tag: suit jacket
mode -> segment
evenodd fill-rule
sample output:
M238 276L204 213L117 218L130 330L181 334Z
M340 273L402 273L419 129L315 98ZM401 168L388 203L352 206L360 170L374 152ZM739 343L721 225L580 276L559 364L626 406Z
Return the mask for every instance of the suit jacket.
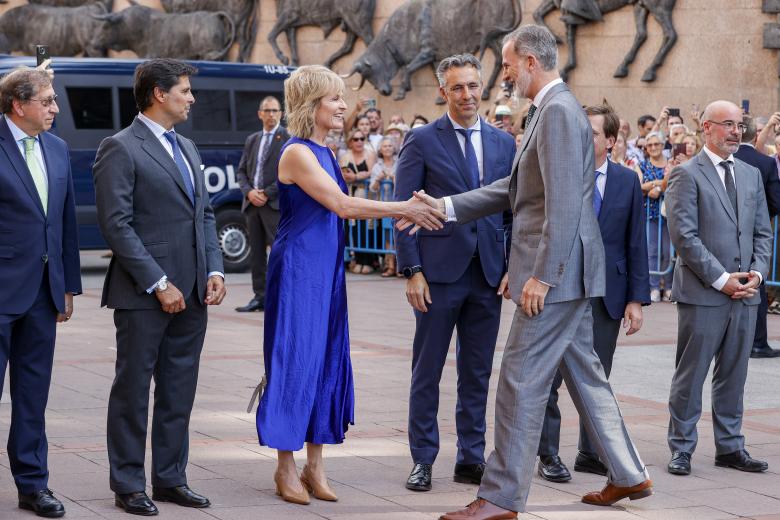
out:
M160 305L155 295L145 292L165 275L187 298L192 290L196 290L200 301L205 299L207 272L223 271L223 262L217 239L214 214L209 201L199 154L193 142L177 133L178 144L194 175L195 205L191 203L179 171L173 159L143 121L136 118L131 125L100 143L93 169L98 221L102 233L114 254L111 260L105 280L101 305L116 309L159 309Z
M55 306L60 314L65 312L65 293L81 294L80 270L74 190L67 144L61 139L47 132L40 133L38 137L45 163L48 183L48 202L46 215L31 175L4 116L0 116L0 288L0 314L22 314L31 307L39 292L46 265L48 264L48 283Z
M484 215L511 208L514 215L509 269L510 293L514 301L519 304L523 285L532 276L551 286L544 302L553 303L605 295L605 271L604 248L592 205L592 195L595 178L594 157L591 126L579 103L565 84L557 84L547 92L529 123L515 158L511 176L477 190L453 196L452 201L458 222L469 221Z
M285 127L279 126L273 136L267 160L263 166L262 179L262 186L268 198L267 205L272 208L278 210L278 188L277 184L278 172L278 164L282 147L290 137ZM243 152L236 175L236 179L244 196L242 203L242 211L246 210L250 203L246 197L253 188L254 176L257 165L259 148L262 140L263 130L250 135L246 140Z
M448 222L441 230L431 231L421 230L414 236L396 230L395 234L399 268L421 265L427 281L435 283L451 283L457 281L468 267L477 248L485 277L490 285L497 286L505 270L505 235L511 227L511 216L504 217L500 211L480 218L466 226ZM468 167L454 128L447 114L433 122L409 132L401 149L396 167L395 200L408 200L414 191L424 189L426 193L437 198L465 192L470 189ZM515 147L514 141L510 135L493 127L482 119L481 132L483 152L483 184L487 185L509 175Z
M734 155L735 158L739 159L756 168L761 172L770 219L780 212L780 178L778 178L778 171L775 159L760 152L750 145L742 144Z
M606 268L605 273L606 288L604 302L610 316L615 320L623 317L626 305L630 302L650 304L649 272L645 217L642 192L637 174L630 169L609 161L606 179L606 185L598 221L604 247Z
M737 196L737 213L736 216L716 169L703 149L696 157L677 167L671 172L665 196L669 233L678 255L675 265L671 297L678 302L708 306L723 305L731 301L730 297L710 286L725 272L758 271L766 279L769 267L772 241L772 230L770 226L763 182L759 171L741 160L735 159L734 172ZM752 297L740 300L745 304L758 305L761 297L757 294Z

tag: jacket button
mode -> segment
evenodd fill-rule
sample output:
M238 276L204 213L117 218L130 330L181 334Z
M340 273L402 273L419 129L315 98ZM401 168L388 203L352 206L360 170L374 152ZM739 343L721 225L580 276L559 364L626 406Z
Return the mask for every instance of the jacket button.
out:
M735 263L736 262L739 262L740 260L740 258L734 258Z
M47 254L43 254L41 258L41 259L43 263L47 263L48 259L48 255Z

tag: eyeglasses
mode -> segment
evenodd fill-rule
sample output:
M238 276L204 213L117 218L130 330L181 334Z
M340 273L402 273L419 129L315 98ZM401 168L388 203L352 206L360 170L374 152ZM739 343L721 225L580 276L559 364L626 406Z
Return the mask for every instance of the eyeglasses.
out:
M645 148L658 147L663 145L660 143L650 143L645 145Z
M362 142L366 140L366 138L364 137L354 137L350 140L354 141L358 141Z
M262 109L261 112L271 114L273 114L281 112L281 110L277 109Z
M42 107L47 108L51 106L52 104L56 104L56 100L58 99L58 95L55 94L55 95L47 98L41 99L30 98L28 101L35 101L40 103Z
M740 123L736 123L730 120L720 122L708 120L710 123L718 125L724 127L727 131L731 132L735 130L735 128L739 130L740 133L744 133L747 128L746 124Z

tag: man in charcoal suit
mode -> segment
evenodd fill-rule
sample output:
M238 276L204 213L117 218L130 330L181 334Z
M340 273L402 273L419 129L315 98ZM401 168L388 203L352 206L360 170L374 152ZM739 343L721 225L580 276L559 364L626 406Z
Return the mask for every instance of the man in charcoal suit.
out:
M613 146L618 135L620 120L609 104L585 107L593 133L596 170L596 182L593 194L594 210L598 222L605 251L606 269L605 277L606 287L605 296L591 298L593 317L593 345L608 378L610 374L622 318L628 336L641 329L643 319L642 306L650 303L649 277L644 204L639 180L635 172L608 160L608 152ZM557 372L548 402L539 448L539 475L552 482L564 482L571 479L570 473L558 455L561 417L557 402L562 376ZM581 420L578 450L574 470L607 475L607 468L599 459L595 446Z
M247 138L237 171L236 178L244 197L241 210L245 213L249 234L249 245L251 250L252 282L254 297L245 305L235 309L239 312L263 311L264 307L267 263L266 247L273 244L280 217L277 185L278 165L281 149L289 138L286 129L280 126L282 114L280 102L274 96L267 96L261 101L258 111L258 116L263 126L262 130L251 135Z
M712 379L712 418L716 448L715 465L751 472L765 472L769 464L752 458L745 449L745 440L741 432L744 388L760 296L757 291L768 271L772 240L764 184L757 169L733 157L738 148L744 127L740 108L728 101L716 101L707 106L701 118L706 144L697 156L671 171L666 195L669 233L678 255L674 271L672 299L677 302L678 324L678 340L674 374L670 390L668 442L672 456L667 469L671 474L688 475L691 471L691 458L699 440L696 427L702 411L702 388L714 358L715 362Z
M157 515L157 508L145 493L146 482L144 468L150 381L155 380L152 438L152 477L153 499L190 507L209 507L209 500L188 488L186 472L189 444L188 429L197 383L199 360L207 325L207 306L220 304L225 294L222 256L217 241L214 214L209 202L199 154L193 142L175 133L173 126L186 120L193 101L189 78L197 72L192 66L172 59L153 59L136 67L133 91L139 113L130 126L100 143L93 171L99 226L113 253L104 284L102 304L114 310L117 355L115 377L109 398L107 442L110 470L110 485L115 494L115 504L130 514Z

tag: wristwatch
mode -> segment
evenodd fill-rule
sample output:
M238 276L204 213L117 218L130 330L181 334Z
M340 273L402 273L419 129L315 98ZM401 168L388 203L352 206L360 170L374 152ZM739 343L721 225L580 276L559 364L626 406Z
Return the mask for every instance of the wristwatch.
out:
M155 289L155 291L159 292L163 292L167 290L168 289L168 285L167 280L163 279L164 280L159 281Z
M415 266L403 268L402 273L404 277L408 279L412 278L414 274L422 272L422 266L418 265Z

